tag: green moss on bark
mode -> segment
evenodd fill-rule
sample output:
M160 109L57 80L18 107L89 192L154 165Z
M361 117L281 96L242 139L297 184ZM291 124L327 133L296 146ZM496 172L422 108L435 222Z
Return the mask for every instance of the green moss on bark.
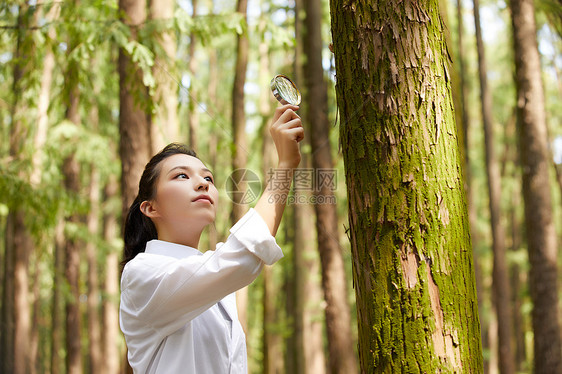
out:
M336 61L338 106L341 114L340 134L348 189L350 223L359 327L359 349L362 371L391 373L481 372L482 364L477 304L460 154L447 69L448 55L437 1L422 3L411 1L362 2L331 0L332 30Z

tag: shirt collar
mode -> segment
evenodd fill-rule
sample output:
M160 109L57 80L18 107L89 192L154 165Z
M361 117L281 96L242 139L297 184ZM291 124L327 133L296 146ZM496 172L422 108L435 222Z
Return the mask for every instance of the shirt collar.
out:
M172 257L179 259L185 258L194 255L202 255L202 253L195 248L188 246L165 241L155 239L150 241L146 243L145 253L161 255Z

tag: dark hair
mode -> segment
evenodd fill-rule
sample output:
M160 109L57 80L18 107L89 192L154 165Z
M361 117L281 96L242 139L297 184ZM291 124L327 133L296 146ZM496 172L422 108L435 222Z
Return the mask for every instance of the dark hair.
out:
M138 194L130 207L125 221L124 230L124 253L121 265L123 267L138 254L145 251L146 243L151 240L157 239L157 233L155 225L150 218L144 215L140 209L140 206L143 201L153 199L156 193L156 183L160 174L161 168L160 163L172 155L181 154L197 157L196 153L185 145L180 143L171 143L151 158L151 159L146 165L140 180Z

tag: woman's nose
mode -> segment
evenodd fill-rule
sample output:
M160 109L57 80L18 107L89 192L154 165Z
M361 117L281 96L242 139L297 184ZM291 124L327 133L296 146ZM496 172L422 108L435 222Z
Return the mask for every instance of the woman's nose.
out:
M197 190L202 190L200 189L208 190L209 186L209 181L208 181L203 177L202 177L198 179L197 188Z

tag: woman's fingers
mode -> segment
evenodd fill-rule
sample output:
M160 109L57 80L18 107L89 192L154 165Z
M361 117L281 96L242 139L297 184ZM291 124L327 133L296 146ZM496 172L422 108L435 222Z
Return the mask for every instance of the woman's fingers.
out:
M297 142L299 142L303 140L304 138L304 129L301 127L297 127L293 128L285 130L289 137Z
M284 120L285 122L287 116L292 117L297 116L298 118L298 115L296 115L295 111L299 109L299 107L294 105L288 104L284 105L283 105L276 108L275 113L273 119L273 123L277 122L283 115L284 117L285 115Z

